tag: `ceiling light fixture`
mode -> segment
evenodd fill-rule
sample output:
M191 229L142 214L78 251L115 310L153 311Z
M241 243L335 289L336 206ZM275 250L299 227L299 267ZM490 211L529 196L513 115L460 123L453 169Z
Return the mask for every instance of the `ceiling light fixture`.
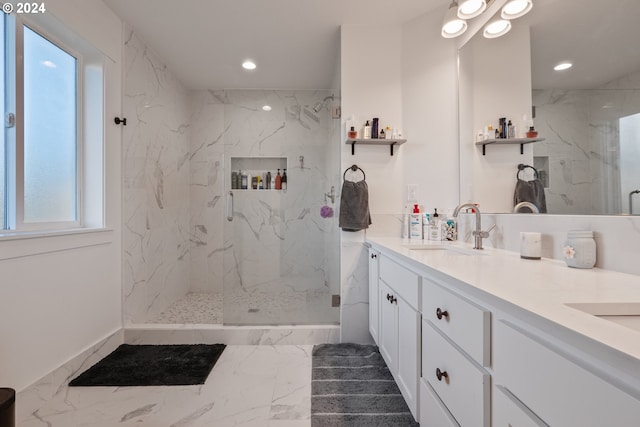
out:
M501 13L501 17L504 19L513 19L518 18L524 15L529 12L532 8L532 0L509 0L503 7Z
M467 24L465 20L459 18L457 10L458 8L458 3L454 0L453 0L449 7L448 11L445 15L443 22L441 35L445 38L454 38L461 35L465 32L467 28Z
M573 64L569 62L564 62L556 65L554 68L555 71L563 71L568 69L572 67Z
M272 110L272 107L268 105L264 105L262 108L262 110L267 111L267 112Z
M484 28L483 34L485 38L496 38L501 36L505 34L510 31L511 27L511 23L509 20L501 19L496 19L487 24Z
M247 70L252 70L256 69L256 65L253 61L249 60L245 60L247 61L243 62L242 67Z
M471 19L478 16L486 9L487 5L486 0L462 0L459 5L457 12L457 16L462 19Z

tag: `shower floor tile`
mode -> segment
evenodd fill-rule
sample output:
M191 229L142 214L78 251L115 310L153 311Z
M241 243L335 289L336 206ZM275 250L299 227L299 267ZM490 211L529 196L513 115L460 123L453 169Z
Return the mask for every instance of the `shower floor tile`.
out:
M188 293L185 297L177 301L155 318L148 323L175 324L221 324L223 313L223 297L222 293Z
M311 359L312 345L295 346L277 345L244 346L230 345L223 352L204 385L196 386L149 387L61 387L52 399L44 401L39 397L47 393L30 392L18 395L16 402L16 422L21 427L39 427L45 425L53 427L83 426L102 427L112 426L197 427L203 426L310 427Z

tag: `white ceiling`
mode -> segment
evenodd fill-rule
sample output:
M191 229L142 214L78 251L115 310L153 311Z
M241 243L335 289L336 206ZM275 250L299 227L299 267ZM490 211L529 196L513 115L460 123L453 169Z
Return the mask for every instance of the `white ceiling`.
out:
M438 7L445 11L450 0L134 0L104 0L160 57L186 87L214 89L254 88L271 89L330 89L339 58L339 29L341 24L370 25L385 25L407 22ZM245 72L240 65L247 58L253 59L259 67L253 72Z
M342 24L361 25L387 25L407 22L433 10L440 10L444 15L450 0L132 0L104 0L160 57L185 86L194 89L330 89L339 59L339 29ZM533 0L534 8L529 14L512 24L530 23L532 37L532 76L534 88L584 88L598 86L640 68L640 0ZM574 63L574 68L561 74L551 71L554 64L567 59ZM259 67L253 73L242 70L241 63L248 58L253 59ZM439 34L441 28L433 28L434 33Z

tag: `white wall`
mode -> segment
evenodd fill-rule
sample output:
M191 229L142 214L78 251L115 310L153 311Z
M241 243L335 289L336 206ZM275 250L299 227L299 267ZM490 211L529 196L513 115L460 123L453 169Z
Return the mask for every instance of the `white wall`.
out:
M0 386L22 389L121 328L121 170L120 159L121 127L112 124L112 117L121 116L122 23L100 0L47 2L47 13L52 15L105 54L105 94L106 98L105 155L106 231L75 235L63 235L24 239L0 238L0 344Z
M400 236L401 214L407 201L406 184L418 184L418 202L429 208L445 209L455 207L458 199L458 153L456 95L456 54L454 41L440 38L439 29L444 9L421 16L400 26L368 27L343 26L342 31L341 60L342 108L343 124L353 116L362 124L367 119L379 116L382 126L392 126L402 130L407 143L396 148L392 157L388 146L356 146L353 157L350 146L344 144L345 137L344 128L342 135L342 171L355 163L365 171L369 188L370 208L373 223L366 233ZM364 242L365 232L341 232L342 247L341 264L342 307L341 312L341 340L365 343L372 342L368 330L368 258Z

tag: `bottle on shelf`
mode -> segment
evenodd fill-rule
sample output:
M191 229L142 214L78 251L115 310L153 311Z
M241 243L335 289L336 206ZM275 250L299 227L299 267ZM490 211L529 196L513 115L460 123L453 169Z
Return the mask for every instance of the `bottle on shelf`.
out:
M267 189L271 189L272 188L271 185L272 178L271 173L269 170L266 174L265 184L265 188Z
M379 138L382 139L386 139L386 137L385 130L383 129L380 130Z
M287 188L287 178L286 169L284 169L283 175L281 181L281 186L282 190L286 190Z
M348 132L348 138L351 139L356 139L357 137L357 132L354 127L355 126L351 126L349 131Z
M377 118L373 118L372 120L371 135L370 137L374 139L378 139L379 135L379 119Z
M368 120L367 120L364 126L363 131L363 138L366 139L370 139L371 137L371 126Z
M275 188L276 190L280 190L282 189L282 185L281 182L282 178L280 174L280 169L278 169L277 172L277 174L275 178Z

